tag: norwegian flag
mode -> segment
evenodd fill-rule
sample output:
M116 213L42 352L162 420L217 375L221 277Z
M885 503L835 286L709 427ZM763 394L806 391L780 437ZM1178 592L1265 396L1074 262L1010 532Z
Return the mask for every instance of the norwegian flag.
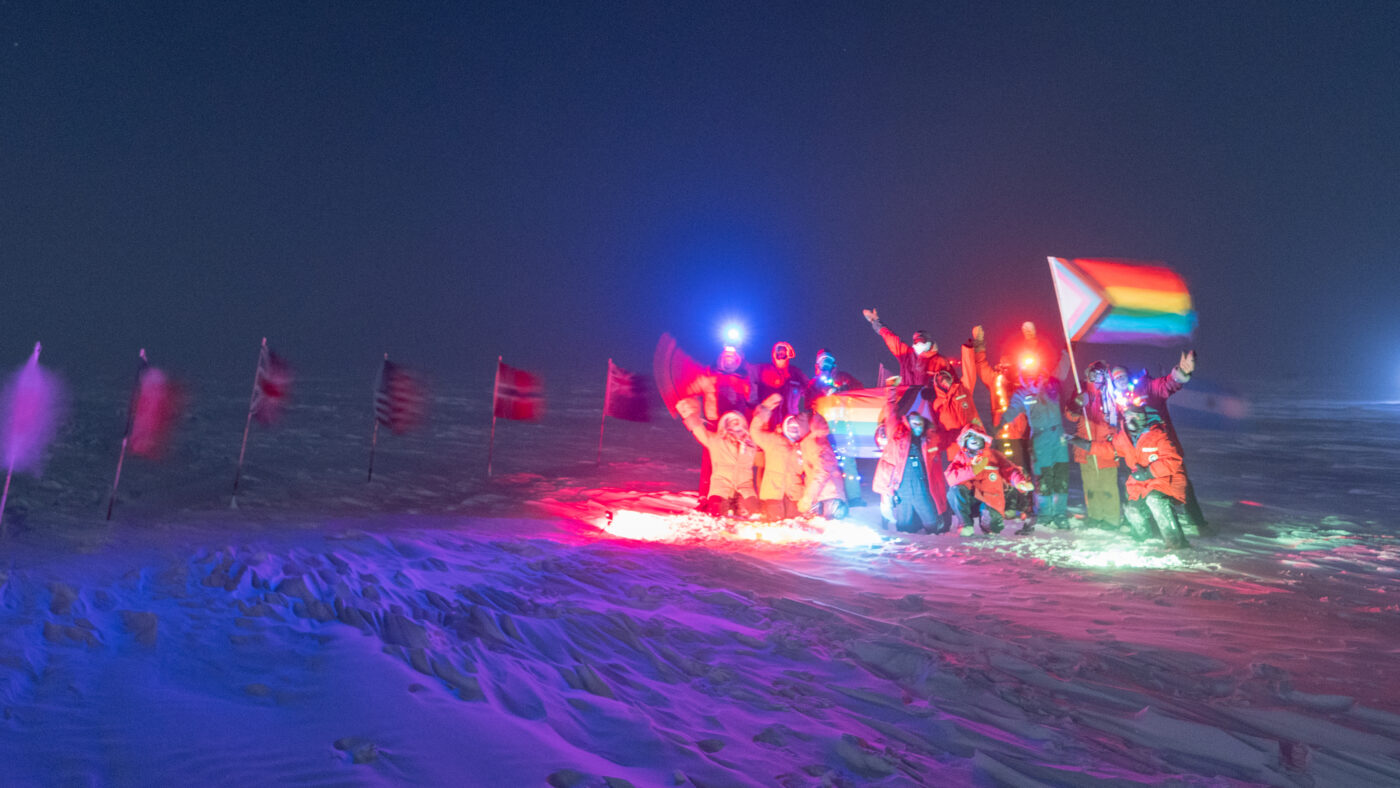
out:
M407 369L392 362L386 357L383 362L375 389L374 406L376 420L395 434L402 434L419 426L423 421L426 410L425 388L418 376Z
M294 375L291 368L279 355L269 349L264 339L257 369L254 388L250 404L250 413L254 419L263 424L271 424L278 418L288 402Z
M645 422L650 420L648 391L650 387L647 376L630 372L615 365L610 358L607 386L605 397L605 414L617 419L638 422Z
M542 418L544 411L544 402L542 384L536 375L506 365L499 360L493 395L493 416L501 418L515 420L536 421Z

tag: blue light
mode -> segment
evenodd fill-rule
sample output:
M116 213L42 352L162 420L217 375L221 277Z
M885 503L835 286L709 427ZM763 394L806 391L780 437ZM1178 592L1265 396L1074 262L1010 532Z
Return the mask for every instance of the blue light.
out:
M742 344L745 338L745 330L742 324L735 322L727 322L722 329L722 335L723 339L726 343L737 347Z

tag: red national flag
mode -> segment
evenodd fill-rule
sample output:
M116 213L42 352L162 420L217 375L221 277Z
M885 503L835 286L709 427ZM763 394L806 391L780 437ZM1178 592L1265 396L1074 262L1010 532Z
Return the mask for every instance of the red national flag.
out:
M401 434L421 425L426 411L425 388L418 376L401 366L393 363L386 358L383 363L375 390L374 406L376 420L396 434Z
M650 421L648 391L650 387L649 381L645 376L622 369L609 360L609 370L605 400L605 411L607 415L617 419L638 422Z
M142 367L138 375L137 387L132 402L128 435L128 448L133 455L154 458L160 457L168 445L169 439L182 408L182 398L179 388L161 369L147 365L144 350L141 357Z
M263 424L270 424L278 418L288 401L294 375L290 366L264 343L259 359L250 409L253 418Z
M538 377L522 370L516 369L498 361L498 367L493 394L493 413L496 417L514 420L536 421L542 418L544 411L544 402L542 385Z

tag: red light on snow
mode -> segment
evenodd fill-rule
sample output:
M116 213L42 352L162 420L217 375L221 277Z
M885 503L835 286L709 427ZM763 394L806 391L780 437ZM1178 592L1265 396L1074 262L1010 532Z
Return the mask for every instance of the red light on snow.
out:
M1257 507L1262 507L1263 505L1261 503L1249 500L1240 500L1239 503L1243 505Z

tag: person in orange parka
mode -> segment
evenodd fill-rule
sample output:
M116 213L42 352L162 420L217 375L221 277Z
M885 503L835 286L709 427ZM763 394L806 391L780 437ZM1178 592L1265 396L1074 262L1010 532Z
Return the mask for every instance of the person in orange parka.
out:
M1128 503L1124 510L1134 540L1141 541L1151 535L1151 521L1155 522L1168 549L1181 549L1189 546L1173 508L1173 503L1185 503L1187 478L1180 450L1163 426L1161 418L1138 397L1126 403L1122 413L1123 429L1113 437L1113 446L1116 454L1124 460L1129 472L1126 488Z
M988 390L990 399L992 423L1000 423L1016 385L1017 376L1015 367L1007 358L995 365L989 363L984 329L981 325L972 327L971 341L962 346L963 368L971 367L975 369L978 377ZM1029 434L1029 423L1025 414L1019 414L1011 421L995 432L997 449L1019 467L1027 467L1029 456L1028 438ZM1008 495L1008 507L1019 511L1029 511L1031 504L1029 496L1013 490Z
M906 389L889 387L889 398L880 420L886 439L873 479L872 490L881 496L881 514L900 531L913 531L916 518L924 530L944 534L949 528L946 497L946 482L942 473L939 446L933 426L915 407L920 389L912 386Z
M714 516L724 516L732 512L744 518L758 513L758 501L754 487L754 461L759 449L748 432L748 420L737 411L729 410L721 414L714 430L709 429L700 418L701 405L693 399L685 399L677 403L677 410L687 428L707 452L711 462L708 495L702 502L703 510Z
M950 508L959 519L962 527L970 527L976 515L978 524L983 533L1000 533L1004 522L1006 485L1010 485L1023 493L1029 493L1035 487L1025 476L1022 470L991 446L991 438L976 425L969 424L960 432L956 444L958 450L944 474L948 485L947 500Z
M917 330L912 336L912 344L906 344L880 321L877 309L862 310L864 317L880 336L898 363L900 374L900 386L924 386L931 382L932 377L938 370L952 367L952 361L939 354L937 345L925 330Z
M770 413L781 407L782 393L771 395L760 404L751 422L751 435L766 458L766 468L759 490L760 505L765 518L772 520L788 519L809 513L820 514L832 519L842 519L847 512L837 457L829 442L829 425L820 414L809 412L785 417L777 431L770 426Z
M932 385L926 392L932 394L931 409L937 423L940 444L945 447L949 460L959 452L958 441L964 428L973 425L981 427L982 423L974 402L972 392L975 385L975 370L962 364L960 377L955 375L951 369L939 370L934 376Z

